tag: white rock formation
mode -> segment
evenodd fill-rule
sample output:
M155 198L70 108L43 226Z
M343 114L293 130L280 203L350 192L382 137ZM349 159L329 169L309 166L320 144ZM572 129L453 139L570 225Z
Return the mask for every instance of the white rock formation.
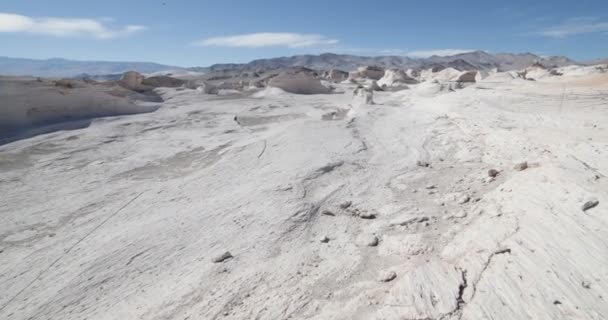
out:
M331 70L324 72L323 77L324 78L330 81L335 82L341 82L345 80L349 77L349 73L341 70L335 69L331 69Z
M417 84L418 82L417 80L407 75L405 71L401 70L386 70L384 76L377 82L380 87L384 86L392 88L407 88L407 84Z
M446 68L434 73L432 69L423 70L421 73L421 79L427 81L435 81L442 82L455 81L461 76L462 72L452 68Z
M385 70L384 68L376 66L361 66L357 70L349 72L349 79L358 80L366 79L375 80L380 80L384 76Z
M154 76L143 79L140 83L140 85L148 86L153 87L166 87L171 88L182 87L186 82L186 81L168 76L159 75L161 76ZM140 79L130 79L129 81L136 80L132 82L136 82Z
M363 104L374 104L373 97L373 92L374 92L373 88L368 88L361 86L359 86L354 90L353 99L355 103L360 105Z
M456 82L467 83L475 83L479 73L477 72L479 71L466 71L461 74L460 74L456 80Z
M272 78L268 84L269 87L278 88L286 92L297 94L326 94L331 93L332 89L322 85L321 81L307 74L299 73L294 74L292 73L285 73Z
M124 73L120 81L120 84L126 88L130 90L139 91L145 89L145 87L143 84L145 77L141 74L135 71L129 71L125 73Z
M9 132L24 132L28 130L42 130L40 127L55 126L47 130L53 131L73 126L75 121L86 120L101 117L156 111L157 106L149 106L137 105L131 98L121 96L111 87L96 85L89 85L82 82L66 81L57 82L32 80L4 79L0 78L0 140Z
M372 80L367 87L369 90L374 91L381 91L383 90L382 87L379 86L377 81L373 80Z

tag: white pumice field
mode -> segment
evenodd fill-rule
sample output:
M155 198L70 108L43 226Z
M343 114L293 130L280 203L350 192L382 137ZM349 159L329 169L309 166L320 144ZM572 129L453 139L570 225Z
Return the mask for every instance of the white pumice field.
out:
M450 72L429 73L426 81L395 91L371 91L346 81L334 84L330 94L294 94L270 87L252 92L212 94L185 88L156 88L163 101L155 112L97 118L84 128L47 133L0 145L0 319L406 319L608 319L608 75L592 67L563 67L561 76L537 75L531 70L522 78L510 73L497 73L457 87Z

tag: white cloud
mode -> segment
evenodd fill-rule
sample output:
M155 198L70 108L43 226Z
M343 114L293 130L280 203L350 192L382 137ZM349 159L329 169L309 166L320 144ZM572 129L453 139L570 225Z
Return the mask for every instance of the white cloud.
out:
M337 44L339 41L334 39L330 39L318 34L281 33L254 33L250 34L246 34L229 36L214 37L195 42L194 44L200 46L236 47L260 48L263 47L284 47L295 48Z
M549 27L538 32L538 34L549 37L560 38L581 34L592 33L604 33L608 32L608 21L603 21L596 17L581 17L570 19L559 25Z
M63 18L39 18L10 13L4 13L0 12L0 33L22 33L43 35L59 37L91 37L101 39L107 39L128 36L143 31L145 27L137 25L128 25L119 29L112 29L102 23L108 19L97 20L93 19Z
M379 53L385 55L392 55L403 56L408 55L408 54L410 51L399 49L382 49L384 50L380 50Z
M477 50L459 49L438 49L440 50L413 51L405 52L404 55L415 58L425 58L433 56L433 55L438 56L450 56L465 53L476 51Z

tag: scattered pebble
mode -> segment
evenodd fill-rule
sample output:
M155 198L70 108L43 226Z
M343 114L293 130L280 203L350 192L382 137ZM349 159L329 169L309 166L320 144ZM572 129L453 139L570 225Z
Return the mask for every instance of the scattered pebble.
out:
M375 247L379 244L379 240L377 236L373 235L363 235L359 236L357 241L360 245L364 246Z
M232 254L229 252L227 251L222 254L216 257L212 260L214 264L215 263L220 263L232 258L233 258Z
M497 249L494 253L495 254L500 254L509 253L509 254L511 253L511 249L509 248L501 248Z
M466 195L461 196L458 200L458 204L464 204L469 202L470 200L470 196L465 194Z
M422 167L429 167L430 165L430 163L426 161L417 160L419 161L416 162L417 166Z
M365 219L375 219L376 217L376 215L374 213L365 211L366 212L361 212L359 215L360 218Z
M331 211L327 209L323 209L325 210L322 210L321 214L324 215L331 216L335 216L335 214Z
M587 281L582 281L581 283L582 287L586 289L590 289L590 285L591 287L590 283L586 282Z
M522 171L527 169L528 168L528 164L525 160L524 162L519 163L514 166L514 169L517 171Z
M427 185L426 188L426 189L430 189L428 190L432 189L436 189L436 186L433 184L429 184L431 185Z
M586 211L597 206L599 204L599 200L596 198L590 198L584 203L582 207L582 211Z
M322 236L324 237L321 237L320 242L323 243L328 243L330 240L330 238L326 236Z
M495 169L489 169L488 172L488 176L494 178L498 176L499 175L499 171Z
M467 217L467 212L463 210L458 211L457 213L453 214L453 217L458 218L463 218Z
M426 222L430 220L430 218L426 216L419 216L417 217L412 217L398 218L390 222L391 227L392 226L405 226L416 223L422 223Z
M378 280L382 282L389 282L393 280L397 277L396 273L393 271L384 271L380 273L379 278Z
M345 201L341 203L340 206L341 209L345 209L349 208L352 204L352 201Z

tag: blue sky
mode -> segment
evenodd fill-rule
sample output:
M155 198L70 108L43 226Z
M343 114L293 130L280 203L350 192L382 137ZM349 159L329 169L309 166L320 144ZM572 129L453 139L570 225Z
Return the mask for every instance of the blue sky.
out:
M447 54L470 50L485 50L491 52L531 52L543 55L564 55L580 60L608 57L608 1L487 1L377 1L307 0L303 1L273 0L215 0L211 1L177 0L106 0L102 1L64 0L2 0L0 4L0 56L35 58L61 57L84 60L149 61L181 66L203 66L223 62L245 62L253 59L309 53L335 52L362 55L381 55L390 54L420 57L436 53Z

